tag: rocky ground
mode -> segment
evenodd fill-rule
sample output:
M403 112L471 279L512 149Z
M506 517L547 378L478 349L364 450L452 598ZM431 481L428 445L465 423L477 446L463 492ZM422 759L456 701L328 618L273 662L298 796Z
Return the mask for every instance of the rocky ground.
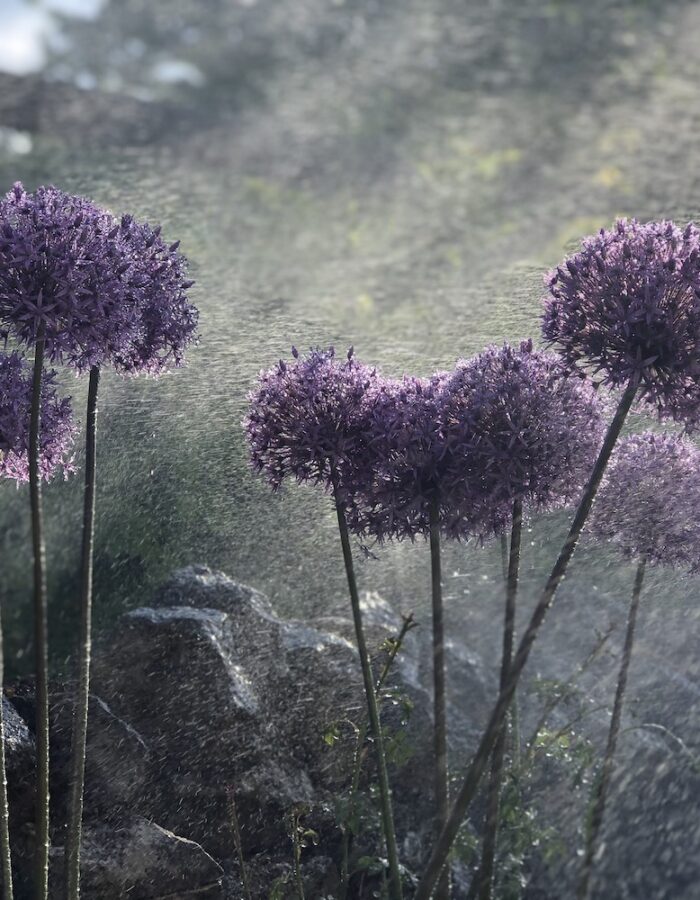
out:
M355 743L353 727L364 721L364 706L350 621L336 616L309 622L279 618L263 595L201 565L176 572L146 606L127 613L99 646L94 659L88 754L82 896L102 900L243 896L230 801L234 797L254 898L293 897L289 813L296 813L308 834L301 854L306 898L336 897L341 840L338 817L351 773ZM691 760L682 765L658 743L641 736L630 744L615 787L616 811L608 823L608 860L604 897L643 897L646 884L655 897L692 898L698 882L697 767ZM431 835L429 633L420 627L409 632L390 679L391 698L384 703L384 722L392 738L392 773L401 856L410 874L421 870ZM568 759L558 744L544 753L523 783L534 820L542 823L521 872L529 879L527 898L569 897L586 789L575 785L579 761ZM30 683L11 684L4 703L18 898L30 896L33 804L33 697ZM464 642L449 641L451 750L455 772L467 761L495 692L496 659L485 664ZM72 693L70 686L55 685L52 694L52 799L53 805L52 896L61 897L62 826L65 821ZM380 645L401 628L401 618L374 594L365 597L365 617L378 668L386 657ZM468 850L481 819L477 808L454 865L455 898L464 896L469 880ZM373 897L380 883L366 862L351 882L354 897ZM376 852L374 823L371 813L354 847L353 861ZM542 700L520 700L523 734L541 714ZM548 719L550 730L567 723L572 703L566 700ZM564 729L570 747L576 746L576 729ZM586 726L593 733L604 724L604 715ZM373 781L369 760L362 785Z

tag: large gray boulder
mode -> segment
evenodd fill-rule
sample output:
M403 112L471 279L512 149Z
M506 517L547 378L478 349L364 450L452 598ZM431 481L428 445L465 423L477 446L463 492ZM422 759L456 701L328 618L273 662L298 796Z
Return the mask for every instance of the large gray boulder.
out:
M279 618L261 594L203 566L193 566L176 573L157 593L151 605L126 614L95 657L93 684L97 695L142 738L152 757L140 808L157 822L197 841L220 859L235 855L228 803L229 790L235 793L245 853L253 855L288 843L285 816L296 805L313 808L329 835L339 838L333 823L333 804L350 779L355 749L354 729L366 721L366 708L352 622L349 617L331 617L312 623ZM396 819L408 864L419 864L431 830L431 782L425 777L432 754L428 634L411 630L387 684L393 696L383 704L383 724L392 733L404 732L406 753L397 751L391 778L402 786L396 793ZM454 659L452 688L456 743L460 756L472 742L475 716L484 715L491 691L467 651ZM376 650L376 672L387 658L380 646L401 628L401 618L377 596L365 597L364 608L369 645ZM329 747L323 736L334 723L341 738ZM372 754L368 754L364 777L372 777ZM402 724L409 706L408 725Z
M234 612L197 604L196 593L192 604L139 609L123 617L108 645L96 656L93 682L100 696L142 736L151 753L149 777L140 805L146 814L178 833L192 837L221 858L235 854L228 807L228 791L234 792L242 821L245 852L253 853L286 840L284 815L294 804L315 802L313 788L306 772L279 738L277 700L270 692L269 670L280 656L280 631L273 616L253 597L241 601Z

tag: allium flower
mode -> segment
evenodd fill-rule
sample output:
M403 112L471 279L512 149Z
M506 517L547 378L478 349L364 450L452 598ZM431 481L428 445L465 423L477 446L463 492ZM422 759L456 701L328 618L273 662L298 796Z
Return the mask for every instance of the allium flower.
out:
M490 347L472 359L458 364L454 373L444 386L444 414L446 433L452 437L450 453L463 463L452 467L452 472L469 483L467 496L480 507L484 533L499 533L503 527L503 509L511 511L514 501L519 500L526 510L546 510L564 505L578 496L589 475L601 443L604 428L602 404L595 389L585 380L569 373L555 354L534 351L530 340L515 348L508 345Z
M123 216L118 234L120 251L129 262L129 285L137 302L137 331L131 340L115 351L113 361L117 370L125 374L161 374L169 365L182 366L186 347L195 341L198 321L198 309L188 301L186 291L195 283L187 278L187 259L178 252L179 240L169 245L160 237L160 227L151 228L147 223L139 223L129 216Z
M463 421L453 420L448 434L445 421L445 383L448 378L447 373L438 373L428 378L405 377L401 380L382 381L366 399L365 408L367 447L355 470L348 515L353 530L378 540L414 538L429 533L431 503L438 502L441 530L450 536L467 537L474 511L464 476L463 460L450 451L454 447L461 446L466 439Z
M304 358L293 348L294 360L288 363L282 360L272 369L261 373L258 387L250 396L250 408L244 424L250 446L251 460L255 471L264 474L272 487L276 490L286 477L331 487L334 469L347 490L349 473L365 445L364 404L368 391L379 380L376 371L356 361L351 348L345 359L336 358L334 349L312 351Z
M187 300L186 291L194 283L186 278L186 259L177 252L178 243L166 246L159 231L126 216L120 221L84 198L71 196L53 187L43 187L29 195L18 182L0 204L0 334L12 334L26 345L35 342L41 321L45 324L47 353L52 360L65 362L79 370L112 362L120 372L159 374L170 364L182 365L185 347L195 339L198 311Z
M641 224L633 220L619 220L613 228L586 239L580 250L548 275L543 328L543 337L561 353L567 364L598 375L610 387L624 387L633 379L640 379L640 397L655 407L661 416L680 420L700 418L700 231L691 223L683 230L667 221Z
M32 370L17 352L9 354L0 354L0 476L23 482L29 479L28 453L31 398L32 394ZM41 477L48 480L61 468L66 475L73 470L70 457L76 428L73 421L70 400L58 398L55 383L56 373L52 371L45 373L42 386L41 407L40 457L39 466Z
M611 542L626 557L657 565L674 565L696 569L700 563L700 543L697 532L697 512L700 507L700 451L687 439L677 435L645 432L621 440L615 451L595 504L590 527L591 533L600 539Z
M119 222L87 200L72 196L52 187L42 187L29 195L18 182L0 203L0 334L11 334L24 344L34 344L41 322L45 327L46 353L54 361L64 362L81 370L103 362L137 335L140 321L135 313L136 300L129 284L128 271L131 263L119 251Z
M413 537L428 533L430 504L438 497L441 529L448 538L485 537L503 531L509 523L515 499L532 509L551 509L575 498L588 476L600 444L603 429L602 410L596 390L583 379L571 376L554 354L533 351L531 342L523 342L519 348L490 347L472 360L460 362L452 373L440 373L428 379L405 378L398 382L383 382L368 398L365 411L368 423L368 450L361 462L364 474L371 473L366 485L357 477L357 491L349 515L353 529L380 539Z

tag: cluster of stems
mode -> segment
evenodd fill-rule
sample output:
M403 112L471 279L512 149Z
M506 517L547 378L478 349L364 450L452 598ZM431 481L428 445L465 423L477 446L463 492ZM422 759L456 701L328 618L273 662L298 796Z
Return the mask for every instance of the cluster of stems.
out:
M447 821L436 842L415 895L415 900L428 900L434 893L465 815L476 794L502 730L520 677L528 660L529 655L540 628L555 598L557 589L566 572L591 509L611 455L638 390L638 381L632 380L625 389L605 436L601 449L579 503L565 541L521 639L512 661L507 678L501 689L480 742L466 773L461 787L452 804Z
M480 866L470 889L470 895L481 900L491 900L493 895L494 871L500 815L501 795L507 747L508 727L506 721L498 735L492 756ZM506 591L503 634L503 646L500 679L500 691L506 686L512 659L515 633L516 606L519 572L523 513L521 500L515 500L513 505L511 533L506 576Z

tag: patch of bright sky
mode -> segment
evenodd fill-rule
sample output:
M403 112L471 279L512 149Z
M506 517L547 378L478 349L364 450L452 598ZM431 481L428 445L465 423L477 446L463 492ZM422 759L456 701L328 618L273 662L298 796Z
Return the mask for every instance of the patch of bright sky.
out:
M51 35L55 28L51 13L58 12L84 18L92 18L97 14L103 4L103 0L32 0L0 0L0 70L20 75L39 70L45 61L45 42Z

